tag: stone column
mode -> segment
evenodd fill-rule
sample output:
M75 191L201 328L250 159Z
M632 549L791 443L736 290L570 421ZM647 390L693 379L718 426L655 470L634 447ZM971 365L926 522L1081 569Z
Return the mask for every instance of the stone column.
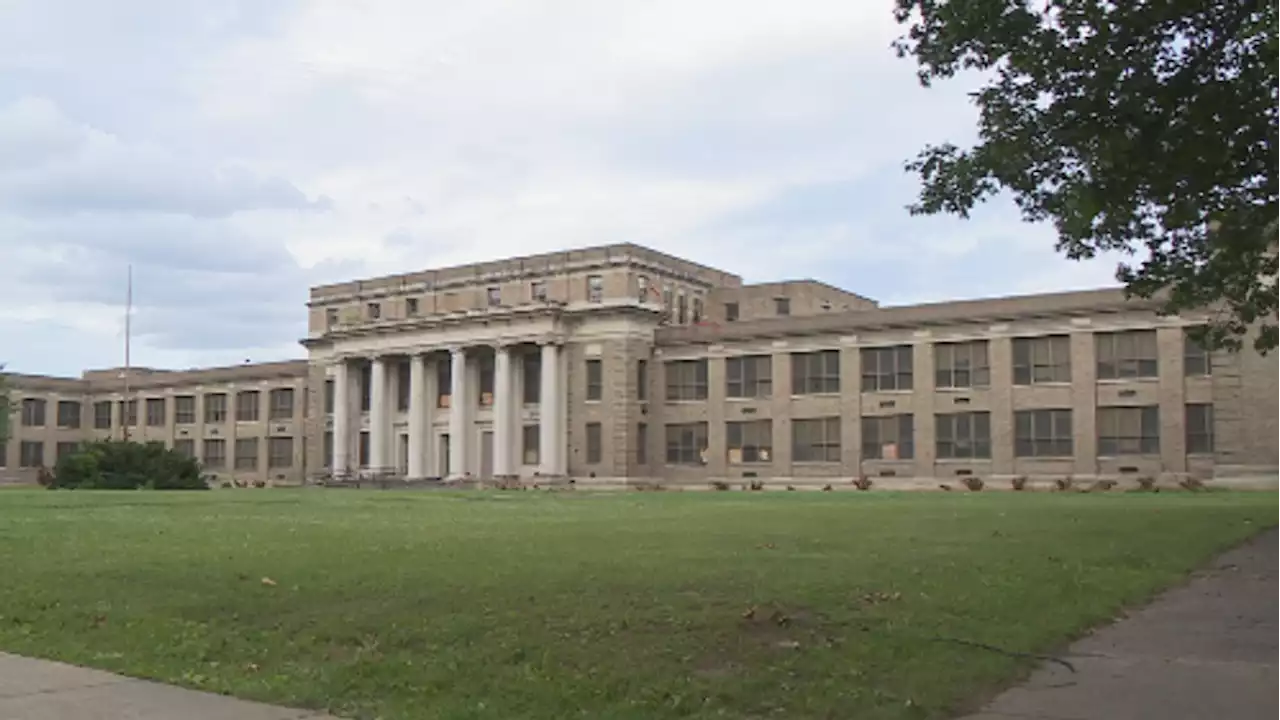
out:
M426 359L424 354L412 354L410 358L408 425L408 477L412 479L421 479L427 475L425 462L426 456L427 437L429 426L427 419L429 400L427 395L426 370Z
M341 475L349 469L350 433L350 407L351 403L349 362L345 359L340 359L334 366L333 384L332 445L331 471L336 475Z
M386 359L380 356L376 356L371 359L370 389L369 438L370 453L369 462L370 470L376 473L385 471L388 465L387 458L388 441L387 432L388 409L387 402L388 389Z
M495 477L501 479L514 475L512 463L512 435L513 421L512 416L516 400L513 396L513 390L510 348L504 344L495 348L494 382L493 443L493 465Z
M460 479L466 477L467 441L467 424L466 419L468 402L466 349L461 347L453 347L451 351L451 383L449 429L449 474L451 479Z
M553 343L548 342L541 345L541 385L540 389L539 438L540 476L557 477L563 474L560 455L562 448L560 426L560 409L563 403L561 396L559 365L559 347Z

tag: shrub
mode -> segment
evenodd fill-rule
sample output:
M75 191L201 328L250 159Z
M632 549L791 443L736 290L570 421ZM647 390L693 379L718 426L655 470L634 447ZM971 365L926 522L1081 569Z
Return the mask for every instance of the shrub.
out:
M1145 475L1137 478L1137 482L1141 490L1148 491L1155 489L1156 480L1153 476Z
M1200 478L1193 476L1188 476L1179 482L1179 485L1184 489L1190 491L1199 491L1205 489L1205 484Z
M861 491L868 491L873 485L873 481L868 476L864 474L853 480L853 483L856 488Z
M964 485L971 491L981 491L984 487L984 482L979 476L967 476L963 478Z
M1067 476L1055 480L1055 485L1058 491L1066 491L1071 489L1074 481L1072 476Z
M123 441L106 440L81 444L77 449L58 460L50 488L73 489L208 489L208 484L201 478L199 465L196 461L157 442L141 443Z
M710 485L714 490L719 491L727 491L731 488L727 482L717 480L711 482Z
M1016 491L1023 491L1027 485L1028 479L1026 475L1014 477L1011 481L1012 489Z
M763 481L757 480L752 480L749 484L749 491L761 491L764 489L764 485Z

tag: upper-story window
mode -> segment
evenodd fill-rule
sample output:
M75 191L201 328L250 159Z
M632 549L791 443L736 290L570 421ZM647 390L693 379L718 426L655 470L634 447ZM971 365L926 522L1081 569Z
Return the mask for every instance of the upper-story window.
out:
M642 275L637 278L637 297L640 302L647 302L650 286L649 285L649 280L647 276Z
M410 317L418 315L420 310L420 303L418 298L408 298L406 301L406 315Z
M326 330L331 329L338 323L339 315L337 308L325 308L325 326Z
M733 322L738 320L740 315L740 310L738 302L729 302L725 304L725 320L728 322Z
M1210 352L1201 341L1201 334L1205 330L1201 328L1196 330L1190 329L1184 330L1184 375L1189 376L1203 376L1212 374L1212 364Z
M863 348L860 353L862 368L862 392L895 391L913 390L913 347L908 345L886 347Z
M681 325L686 324L688 317L688 299L684 291L682 290L678 292L677 299L677 323Z
M696 296L693 298L692 311L692 322L695 324L702 322L704 308L703 305L703 301L701 297Z
M949 343L939 343L934 346L935 364L935 388L959 388L986 387L990 385L990 376L988 354L988 342L984 340Z
M377 302L369 302L366 307L367 311L367 315L370 320L376 320L381 318L381 304Z
M486 300L488 306L492 307L501 305L501 288L495 286L486 288Z
M789 316L791 311L790 299L785 297L777 297L775 300L775 310L777 315L782 316Z
M670 284L665 284L663 287L662 298L663 307L669 314L673 309L674 292Z
M587 298L589 302L597 303L602 302L604 293L603 277L599 275L591 275L586 278L587 292Z
M530 287L532 300L537 301L545 301L547 298L547 289L545 281L538 280L532 282Z
M1156 377L1158 373L1157 347L1155 330L1135 330L1127 331L1099 333L1095 335L1097 366L1097 378L1101 380Z

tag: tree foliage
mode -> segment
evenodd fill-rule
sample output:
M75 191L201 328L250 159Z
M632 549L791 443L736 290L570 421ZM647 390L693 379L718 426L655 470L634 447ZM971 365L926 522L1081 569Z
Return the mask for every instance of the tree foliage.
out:
M1206 339L1215 346L1238 347L1252 328L1262 328L1253 341L1263 351L1276 347L1277 89L1277 5L1269 0L896 0L895 19L908 29L894 44L899 56L914 56L923 86L973 70L988 80L973 96L979 110L978 143L966 150L949 143L928 147L906 166L924 181L913 214L951 213L964 217L980 202L1002 189L1011 193L1026 221L1051 221L1058 231L1058 249L1073 259L1093 257L1100 251L1123 250L1134 255L1116 271L1130 295L1160 299L1167 312L1206 307L1219 311Z
M201 476L199 464L193 459L158 442L141 443L125 441L105 440L80 445L76 450L63 456L57 462L50 487L73 489L207 489L208 485Z

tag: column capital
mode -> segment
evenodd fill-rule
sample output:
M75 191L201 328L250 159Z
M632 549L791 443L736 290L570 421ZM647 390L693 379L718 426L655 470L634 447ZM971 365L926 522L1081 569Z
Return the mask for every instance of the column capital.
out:
M558 347L564 344L564 338L557 336L545 336L536 339L535 341L538 346L542 347L547 345Z

